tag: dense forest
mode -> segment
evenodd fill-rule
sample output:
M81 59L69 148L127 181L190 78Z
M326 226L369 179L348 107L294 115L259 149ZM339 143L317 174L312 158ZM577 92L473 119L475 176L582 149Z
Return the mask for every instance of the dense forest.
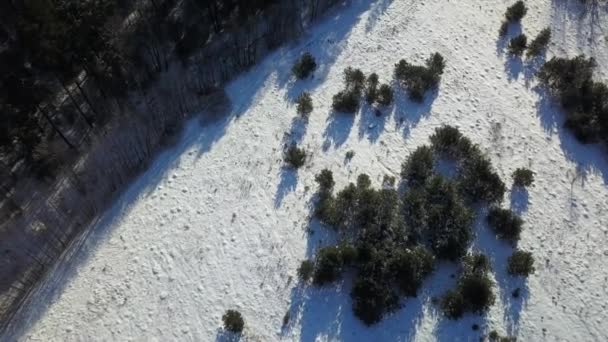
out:
M102 212L113 197L148 164L152 157L180 131L180 126L191 113L205 108L210 112L219 111L224 101L221 85L254 64L269 51L302 33L303 29L339 1L333 0L181 0L8 0L0 3L0 196L0 250L3 256L0 266L0 320L4 323L28 292L91 221Z

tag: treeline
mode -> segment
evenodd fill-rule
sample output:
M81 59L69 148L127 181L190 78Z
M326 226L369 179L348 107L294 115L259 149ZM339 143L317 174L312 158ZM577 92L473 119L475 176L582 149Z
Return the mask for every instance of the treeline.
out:
M0 3L0 184L0 250L5 256L0 264L0 319L3 323L24 296L85 226L105 209L110 200L135 176L144 169L153 156L178 132L183 121L191 113L205 108L218 112L225 99L220 89L223 83L255 63L268 51L300 34L305 26L334 4L337 0L309 0L298 2L283 0L141 0L135 1L113 0L8 0Z

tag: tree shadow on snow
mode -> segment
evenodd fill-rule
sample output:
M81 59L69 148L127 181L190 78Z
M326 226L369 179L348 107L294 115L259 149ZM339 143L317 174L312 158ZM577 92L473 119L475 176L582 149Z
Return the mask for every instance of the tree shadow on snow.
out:
M519 35L523 32L522 30L522 26L521 22L516 22L512 23L508 23L508 27L506 35L500 37L497 30L496 52L496 56L502 56L505 52L511 39Z
M397 83L399 82L393 81L391 85L394 91L394 96L393 113L397 130L403 130L403 134L404 138L409 137L410 133L418 124L423 117L430 115L434 101L438 97L439 89L437 88L427 91L421 103L410 99L406 90Z
M384 130L385 124L389 114L393 111L392 105L387 108L376 107L368 104L365 102L362 107L360 114L359 128L358 133L359 139L363 139L365 137L372 143L376 142Z
M247 341L247 338L241 334L237 334L227 331L223 328L219 328L216 335L215 342L236 342L243 341L243 342Z
M575 35L577 47L581 49L590 55L595 55L595 51L604 51L608 46L608 42L604 39L608 34L606 27L608 15L608 3L600 0L588 0L584 2L577 0L552 0L551 26L552 28L552 39L558 46L563 45L569 40L567 32L569 27L573 27L576 31Z
M515 246L504 241L498 240L493 231L488 227L486 219L487 215L487 210L480 210L474 224L474 229L476 236L473 246L474 249L479 251L486 255L490 259L493 273L496 281L497 297L499 297L503 305L504 313L504 320L507 324L507 331L510 336L517 336L521 312L529 296L529 292L526 278L512 276L508 274L507 269L508 259L515 249ZM514 296L514 291L517 291L517 297Z
M332 146L336 149L345 143L349 136L357 113L344 113L332 111L328 117L327 121L328 123L324 132L323 131L324 142L322 146L323 151L327 151Z
M510 82L518 80L519 76L524 70L524 64L521 56L516 56L511 54L507 54L505 62L505 71L507 75L507 78Z
M514 186L511 188L510 199L510 206L511 210L520 215L526 212L528 208L529 200L529 191L524 187Z

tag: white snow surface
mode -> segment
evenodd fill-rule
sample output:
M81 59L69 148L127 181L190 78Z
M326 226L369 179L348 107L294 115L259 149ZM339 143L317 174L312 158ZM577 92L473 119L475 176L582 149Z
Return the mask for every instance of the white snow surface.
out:
M164 153L128 190L96 226L81 247L61 265L17 317L4 339L30 341L222 341L221 316L226 309L239 309L246 320L245 341L476 341L490 330L519 337L519 341L608 341L608 165L606 152L596 145L582 145L562 127L563 113L538 87L533 75L536 66L510 58L503 52L506 44L496 38L508 1L490 0L382 0L374 1L354 0L330 13L298 42L273 53L226 88L233 105L229 116L202 127L196 119L189 123L179 144ZM416 298L403 299L403 308L371 327L366 327L352 315L349 276L341 283L323 288L299 285L296 272L301 260L312 256L319 246L332 243L332 234L309 219L315 188L314 175L325 167L333 171L338 190L364 171L378 187L384 174L398 177L402 161L441 124L456 125L488 154L504 181L511 185L510 174L518 167L528 167L537 173L535 184L526 192L509 190L503 205L520 212L526 223L519 246L534 253L537 272L526 280L509 277L505 269L512 247L495 239L480 214L474 227L477 235L472 247L491 257L498 300L485 317L470 314L457 321L447 321L430 301L454 285L455 264L441 263ZM379 74L381 82L392 82L393 65L401 58L417 64L438 50L448 62L438 91L420 104L410 102L402 89L397 92L396 104L379 117L366 105L357 116L331 114L331 97L343 87L342 72L348 65ZM529 11L520 28L531 38L548 25L554 32L548 55L573 57L582 52L599 60L598 79L606 80L608 56L606 9L583 10L576 0L528 1ZM295 140L312 153L305 166L296 172L283 168L282 146ZM289 74L294 61L303 51L311 51L320 66L312 79L296 82ZM294 100L303 90L311 92L315 108L307 123L297 118ZM515 300L510 292L521 286L522 296ZM355 150L354 159L346 163L345 152ZM289 324L282 328L285 312L290 312ZM510 36L518 32L517 25L511 27ZM470 328L479 323L479 332Z

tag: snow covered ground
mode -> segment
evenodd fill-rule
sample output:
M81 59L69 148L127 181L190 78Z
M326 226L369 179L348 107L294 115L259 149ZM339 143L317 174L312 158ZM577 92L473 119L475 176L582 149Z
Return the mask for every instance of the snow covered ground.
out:
M147 173L131 186L69 260L59 266L54 275L19 315L3 339L31 341L221 341L221 314L231 307L241 311L246 321L246 341L476 341L491 329L516 336L522 341L608 341L608 154L596 146L582 146L562 127L563 115L535 86L534 67L503 54L504 43L496 39L507 1L495 0L380 0L376 1L354 0L315 26L300 43L281 49L227 87L233 107L229 116L203 127L195 120L189 124L179 145L162 154ZM368 329L351 314L349 277L342 284L321 289L298 286L296 271L300 261L312 255L317 247L331 242L327 230L310 224L310 201L315 190L314 175L324 168L333 170L338 189L365 171L378 187L384 174L398 176L401 162L441 124L454 124L486 151L506 183L515 168L526 166L537 172L535 185L526 192L509 192L504 204L520 212L526 222L520 246L535 253L537 272L526 281L508 277L504 269L512 248L494 238L478 218L474 247L492 258L498 296L487 317L469 315L456 322L444 319L430 301L453 285L455 265L442 264L424 286L419 298L403 300L404 308ZM365 73L378 72L381 82L391 82L393 66L401 57L418 64L436 50L448 60L439 91L420 104L411 103L400 90L394 106L379 118L368 107L356 116L330 114L331 96L342 88L342 70L347 66L360 67ZM553 41L548 55L571 56L582 53L596 57L602 69L597 77L607 80L608 40L605 9L584 12L576 0L529 0L530 9L520 28L531 37L547 25L553 29ZM312 155L305 167L296 172L283 169L282 147L290 141L299 141ZM290 76L291 63L304 51L311 51L320 65L313 79L296 83ZM315 108L308 123L298 120L293 100L305 89L311 92ZM512 289L523 287L520 299L511 298ZM345 152L355 150L353 161L345 163ZM290 323L282 329L285 312L290 312ZM481 326L480 332L470 329L475 322Z

